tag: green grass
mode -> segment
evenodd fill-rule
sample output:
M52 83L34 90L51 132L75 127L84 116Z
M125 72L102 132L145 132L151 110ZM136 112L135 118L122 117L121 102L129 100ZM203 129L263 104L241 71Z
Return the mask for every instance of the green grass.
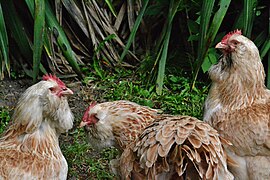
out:
M108 164L111 159L115 158L117 154L117 150L113 148L106 149L99 153L94 151L86 141L86 137L82 129L75 129L73 132L69 133L70 138L62 138L69 142L61 142L61 148L64 155L67 160L69 167L69 173L68 177L71 179L114 179L114 174L110 173Z
M202 109L203 103L207 95L208 91L208 86L207 86L201 82L197 82L197 86L190 90L190 87L192 82L191 78L183 72L178 72L174 69L166 73L169 74L164 77L164 87L163 91L161 95L157 95L154 85L150 86L146 86L144 82L145 77L140 74L135 74L130 70L117 70L117 73L111 74L110 73L102 75L106 78L100 79L94 74L89 74L87 78L83 81L86 83L89 81L96 84L96 90L99 91L98 96L96 98L98 102L98 100L107 101L118 100L123 99L133 101L142 105L146 105L150 107L160 109L164 111L162 112L173 114L191 115L198 118L202 118Z

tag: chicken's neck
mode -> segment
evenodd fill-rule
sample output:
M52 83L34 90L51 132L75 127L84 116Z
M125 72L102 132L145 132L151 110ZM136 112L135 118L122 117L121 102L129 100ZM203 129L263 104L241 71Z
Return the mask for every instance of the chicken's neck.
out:
M212 85L209 92L208 96L205 102L204 119L206 121L210 121L212 115L221 111L224 113L245 108L257 103L265 103L270 100L270 95L269 90L267 90L264 84L265 74L261 62L257 60L257 64L249 67L239 63L238 64L234 63L230 67L226 66L223 66L226 61L221 61L216 65L212 66L209 72L210 77L212 80Z
M51 156L62 155L59 145L59 141L58 140L59 134L57 133L55 128L50 125L51 123L45 120L40 125L34 132L28 133L25 131L26 127L21 125L19 126L15 124L9 128L9 129L5 134L0 140L0 142L1 146L5 146L7 148L15 149L19 149L24 152L29 153L35 153L36 155L45 156Z
M235 53L230 56L224 56L219 60L218 64L212 66L209 71L209 74L212 81L212 85L206 103L212 103L211 106L215 106L219 105L226 109L232 110L241 108L249 106L258 100L265 98L265 94L269 94L266 89L264 84L265 78L265 73L261 62L259 56L254 56L254 59L247 59L247 57L237 57L238 53Z
M209 94L208 100L213 101L231 110L238 109L250 106L254 103L255 103L259 100L265 97L266 89L264 85L257 84L251 85L246 86L240 83L231 84L229 83L225 83L217 84L213 83L211 88Z

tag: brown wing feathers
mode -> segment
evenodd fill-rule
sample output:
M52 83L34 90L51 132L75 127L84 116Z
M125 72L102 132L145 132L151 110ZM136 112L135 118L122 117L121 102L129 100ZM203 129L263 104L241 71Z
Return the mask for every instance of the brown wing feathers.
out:
M223 169L227 171L226 162L226 156L223 150L219 136L216 130L215 130L208 125L192 117L186 116L163 116L146 129L138 139L129 147L122 154L120 161L121 172L124 178L129 178L135 174L139 174L142 176L154 179L165 172L167 173L166 177L172 178L175 174L179 177L183 176L190 169L195 169L198 177L205 179L216 179L219 175L219 168ZM230 173L226 172L230 176Z

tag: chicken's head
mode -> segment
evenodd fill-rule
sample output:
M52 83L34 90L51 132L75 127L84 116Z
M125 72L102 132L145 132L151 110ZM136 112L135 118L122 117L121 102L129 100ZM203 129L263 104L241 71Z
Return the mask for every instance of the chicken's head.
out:
M215 48L221 49L224 53L229 53L233 51L236 47L239 42L235 40L235 39L231 37L234 36L242 35L242 32L238 29L234 31L229 33L223 37L223 39L217 44Z
M246 61L242 63L248 64L251 60L251 62L260 61L260 58L258 49L254 43L249 39L247 37L243 36L240 30L236 30L232 32L231 32L224 36L222 40L214 47L221 50L224 56L229 56L227 57L231 59L229 60L238 61L234 63L240 63L241 60Z
M70 95L74 94L73 93L69 88L67 88L65 84L57 77L55 75L47 74L48 75L44 75L43 78L44 81L50 82L52 87L49 88L49 90L50 90L52 94L54 94L60 98L63 96Z
M19 100L13 116L14 122L17 126L25 126L25 132L30 133L34 131L41 126L42 122L46 122L50 124L50 126L56 129L60 133L64 132L72 128L73 124L73 115L68 105L67 96L74 93L58 78L54 75L44 75L43 80L33 85L26 90L23 94Z
M258 49L254 43L249 39L247 37L243 36L240 30L236 30L231 32L224 36L222 40L214 47L221 50L223 54L219 60L218 64L213 66L212 67L209 72L210 76L213 81L223 81L231 77L232 79L239 78L239 82L243 82L249 84L252 82L260 81L260 83L264 81L264 70L261 61Z
M83 116L82 121L80 124L80 127L92 125L96 124L99 120L96 116L96 113L92 111L93 108L96 104L96 102L92 102L94 103L91 103L89 107L86 110Z
M86 110L83 116L82 120L80 124L80 127L84 127L86 133L88 137L87 139L90 144L94 149L98 150L102 150L103 148L110 147L115 145L115 136L114 138L112 123L111 125L110 120L113 120L112 117L108 117L107 111L103 109L100 105L95 102L93 102Z

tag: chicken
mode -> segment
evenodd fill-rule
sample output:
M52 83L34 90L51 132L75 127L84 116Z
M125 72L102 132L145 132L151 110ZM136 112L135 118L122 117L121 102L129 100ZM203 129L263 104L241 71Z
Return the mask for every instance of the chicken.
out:
M216 48L221 49L223 55L217 64L212 66L209 71L209 75L212 81L212 85L205 103L204 120L218 130L221 136L229 140L234 145L226 148L227 154L234 159L238 165L236 166L229 166L229 168L234 175L236 179L270 179L270 103L270 91L265 86L264 82L265 78L265 74L258 50L255 44L250 40L241 34L240 29L225 35L221 42L216 45Z
M124 180L130 178L132 174L140 178L148 176L152 180L157 172L158 179L169 178L171 171L173 174L178 170L181 177L186 168L190 169L189 173L198 172L194 177L207 177L212 178L217 177L224 177L224 179L232 179L232 175L227 170L226 154L223 151L221 140L224 145L230 145L227 141L219 138L218 133L207 124L194 118L186 116L172 116L160 114L158 110L152 109L148 107L142 106L132 102L122 101L107 102L98 104L94 103L89 106L84 115L81 123L81 127L85 126L85 128L88 133L90 145L99 150L106 147L116 146L123 153L120 158L115 159L110 162L111 167L114 173L121 176ZM166 162L175 167L171 167L169 173L164 173L168 168ZM140 163L141 167L138 174L136 171ZM186 162L190 159L194 159L194 161L190 160L190 164ZM158 145L163 147L158 149ZM137 152L138 157L133 152ZM150 161L145 160L150 158Z
M222 144L227 145L231 144L224 139L220 138L218 132L209 125L193 117L187 116L178 116L162 115L154 122L146 128L136 141L126 148L120 158L120 166L122 179L158 179L162 180L177 179L233 179L232 175L227 168L227 157L223 150Z
M122 100L118 101L99 103L92 103L86 110L81 123L79 127L84 127L84 125L89 137L89 142L95 149L100 150L104 148L113 146L117 148L121 151L126 148L126 146L135 140L141 132L148 124L152 123L159 114L159 110L153 109L146 106L142 106L133 102Z
M3 180L7 179L9 180L22 179L26 180L39 179L59 179L63 180L67 178L68 166L59 146L58 138L61 132L62 134L73 127L73 115L69 107L66 95L74 94L71 90L67 88L63 82L55 76L51 75L43 75L43 80L33 85L26 90L20 98L13 114L11 125L0 139L0 179Z
M79 127L85 127L88 137L88 141L91 146L95 149L99 151L105 148L111 147L115 147L121 152L132 142L138 137L144 128L155 120L159 113L159 110L153 109L146 106L142 106L133 102L123 100L107 102L97 104L96 101L90 105L85 112ZM119 176L119 156L110 161L110 170L117 176Z

